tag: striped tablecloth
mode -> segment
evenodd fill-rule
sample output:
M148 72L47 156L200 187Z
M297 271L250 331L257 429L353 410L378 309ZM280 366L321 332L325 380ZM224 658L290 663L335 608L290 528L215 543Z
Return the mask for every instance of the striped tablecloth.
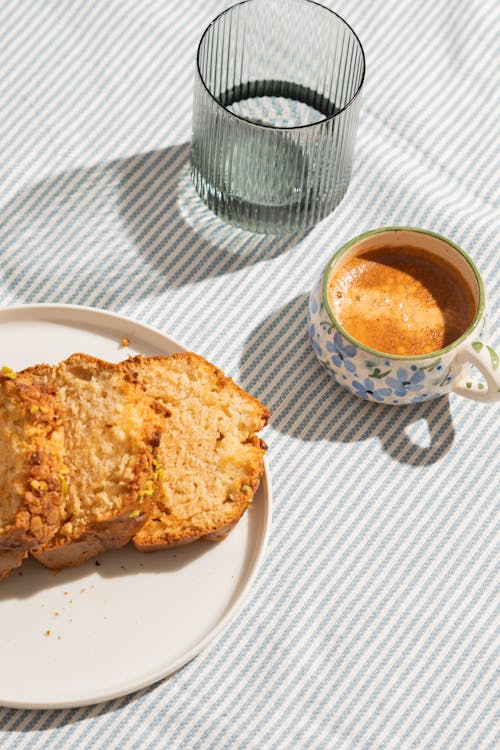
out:
M192 195L186 169L189 156L193 65L197 41L209 21L229 3L216 0L3 0L0 6L0 305L46 302L83 304L119 312L158 328L219 365L272 409L272 421L265 434L274 489L273 524L267 557L243 611L207 650L170 678L136 694L92 707L42 712L0 708L1 749L174 748L489 749L500 747L497 719L499 679L499 409L454 397L405 408L382 407L362 402L335 386L314 358L305 330L308 292L329 255L348 238L378 225L411 224L442 232L468 251L481 269L490 292L492 341L500 344L499 75L500 4L495 0L324 0L356 28L366 51L367 72L352 183L340 207L306 235L291 241L248 234L225 225L206 211Z

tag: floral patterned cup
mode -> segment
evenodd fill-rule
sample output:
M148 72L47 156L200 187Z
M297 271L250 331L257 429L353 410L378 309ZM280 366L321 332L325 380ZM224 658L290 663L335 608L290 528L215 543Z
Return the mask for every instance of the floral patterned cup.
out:
M500 381L499 356L486 340L486 305L484 287L481 277L472 260L453 242L431 231L410 227L388 227L371 231L354 238L339 249L327 264L311 293L309 307L309 334L316 357L340 385L356 395L377 403L403 405L432 399L454 392L466 397L484 402L500 401ZM457 269L473 291L476 304L476 314L469 328L456 340L445 348L423 355L403 356L376 351L354 339L335 319L327 295L329 279L340 261L366 251L388 246L411 247L424 250L442 258ZM484 380L474 381L470 373L470 365L476 366Z

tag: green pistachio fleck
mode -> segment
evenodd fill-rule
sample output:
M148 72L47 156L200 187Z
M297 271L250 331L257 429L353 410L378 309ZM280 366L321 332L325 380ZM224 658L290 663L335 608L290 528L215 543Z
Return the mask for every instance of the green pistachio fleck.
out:
M154 489L152 480L148 480L145 485L144 489L138 492L138 500L141 504L146 497L150 497L154 496Z
M68 484L63 474L59 473L57 475L60 481L60 490L62 495L63 495L67 494L68 488Z
M154 458L152 463L153 469L153 479L158 481L162 480L164 475L163 470L163 468L160 461L156 458Z
M2 366L1 370L0 372L4 379L8 379L12 380L16 379L17 376L15 372L10 368L6 366Z

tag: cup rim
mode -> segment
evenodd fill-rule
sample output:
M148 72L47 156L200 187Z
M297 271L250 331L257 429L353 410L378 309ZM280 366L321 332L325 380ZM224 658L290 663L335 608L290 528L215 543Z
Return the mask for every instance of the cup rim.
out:
M294 0L306 4L315 5L335 16L351 31L359 46L363 65L361 79L355 93L341 109L334 113L314 122L293 126L282 126L253 122L230 110L215 97L206 84L200 69L200 59L202 43L209 31L222 17L238 7L256 1L254 0L242 0L224 10L214 17L205 29L198 44L196 55L196 69L199 78L204 88L212 100L227 113L250 126L260 129L272 131L299 131L321 125L334 119L349 109L360 94L365 80L366 70L366 59L364 49L357 34L350 24L339 14L315 0Z
M365 232L348 241L337 250L328 262L323 273L322 290L322 302L332 323L336 326L345 338L359 348L372 355L381 356L390 360L405 361L418 361L444 355L455 348L469 336L484 314L485 306L485 291L482 278L475 264L468 254L452 241L446 237L434 231L412 226L387 226ZM445 347L428 353L416 355L398 355L385 352L369 347L352 336L337 320L330 305L328 298L328 285L334 264L354 245L367 237L387 232L402 231L424 234L431 236L444 242L460 254L467 262L474 274L478 287L479 298L476 313L470 325L463 334Z

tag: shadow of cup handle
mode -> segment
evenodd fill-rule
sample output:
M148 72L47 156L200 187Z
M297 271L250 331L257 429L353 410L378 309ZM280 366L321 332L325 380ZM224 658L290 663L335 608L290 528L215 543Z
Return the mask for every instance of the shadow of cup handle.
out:
M467 344L458 352L455 362L460 365L472 364L482 375L486 383L486 389L483 382L474 382L467 374L467 368L464 368L464 372L459 376L453 388L453 392L470 399L487 403L491 403L500 400L500 358L496 351L487 343L479 340Z
M455 432L449 406L449 401L447 398L446 411L443 417L442 411L433 411L419 418L425 420L430 438L430 443L426 446L421 445L414 441L408 431L417 420L409 420L403 428L398 437L395 441L390 433L380 435L380 440L385 451L394 459L402 463L416 465L428 465L437 462L450 450L454 442ZM395 406L394 409L400 409L406 407Z

